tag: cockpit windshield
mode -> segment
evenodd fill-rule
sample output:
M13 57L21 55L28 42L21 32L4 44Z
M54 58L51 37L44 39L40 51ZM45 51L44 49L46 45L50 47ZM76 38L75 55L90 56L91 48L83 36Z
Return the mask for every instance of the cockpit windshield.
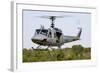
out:
M47 29L36 29L36 33L34 34L40 34L47 35L48 31Z
M40 34L38 33L42 30L39 29L36 29L36 34Z

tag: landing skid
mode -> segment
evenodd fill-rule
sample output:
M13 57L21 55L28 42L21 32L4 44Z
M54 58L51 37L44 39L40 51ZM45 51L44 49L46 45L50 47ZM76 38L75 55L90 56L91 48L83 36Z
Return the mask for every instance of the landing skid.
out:
M57 53L54 48L50 47L52 46L46 46L48 47L44 49L47 49L48 55L46 56L51 57L53 58L53 57L57 58ZM35 48L35 50L42 49L41 46L42 45L37 46L36 48L32 47L33 51ZM59 49L59 53L63 53L61 47L62 46L58 46L57 50L58 49ZM52 50L53 53L51 53Z

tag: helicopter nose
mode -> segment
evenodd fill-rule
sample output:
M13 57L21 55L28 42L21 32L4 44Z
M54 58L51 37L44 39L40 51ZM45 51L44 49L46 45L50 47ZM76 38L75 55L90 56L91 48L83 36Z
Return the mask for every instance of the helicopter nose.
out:
M33 37L31 40L34 42L34 41Z
M42 39L37 36L34 36L34 38L33 36L31 40L34 42L42 41L40 40Z
M34 42L39 41L39 39L33 37L31 40Z
M31 40L35 43L42 42L45 38L46 40L46 36L40 34L38 35L33 36Z

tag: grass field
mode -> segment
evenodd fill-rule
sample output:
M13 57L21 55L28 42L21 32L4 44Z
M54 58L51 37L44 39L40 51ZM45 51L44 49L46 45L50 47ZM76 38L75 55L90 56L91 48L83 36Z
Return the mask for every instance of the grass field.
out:
M24 63L31 62L37 62L52 61L62 61L67 60L65 61L70 60L78 60L91 59L91 48L90 47L84 48L83 46L79 45L73 45L72 48L64 48L60 50L61 49L55 49L51 50L45 49L33 49L23 48L23 61Z

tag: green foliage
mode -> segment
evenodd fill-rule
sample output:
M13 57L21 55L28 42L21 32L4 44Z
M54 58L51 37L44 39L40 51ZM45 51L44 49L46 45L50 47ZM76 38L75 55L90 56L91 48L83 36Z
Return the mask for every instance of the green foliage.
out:
M34 62L49 61L56 61L71 60L78 60L87 59L91 59L91 48L84 48L83 46L79 45L73 45L72 48L57 49L50 50L46 49L28 49L24 48L23 51L23 62Z

